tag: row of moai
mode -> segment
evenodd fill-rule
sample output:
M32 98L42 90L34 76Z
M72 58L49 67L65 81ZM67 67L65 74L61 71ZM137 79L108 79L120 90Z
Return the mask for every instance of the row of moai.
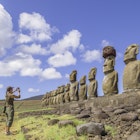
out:
M98 83L96 79L96 75L97 69L94 67L93 69L92 67L88 75L89 84L87 86L86 81L86 75L85 75L81 78L79 82L77 80L77 71L75 70L74 69L70 75L70 81L67 85L63 85L57 88L57 89L46 93L42 99L42 105L46 106L47 105L53 105L67 103L74 101L81 101L98 97L97 91L98 87ZM137 44L136 44L129 45L124 54L124 63L126 64L124 69L123 76L123 88L124 92L130 91L133 90L139 90L140 88L140 62L137 58L138 51L139 47ZM116 51L112 46L107 46L103 48L103 52L102 55L104 59L104 63L103 67L104 77L102 83L102 87L104 95L107 96L118 94L118 73L114 68L115 65Z

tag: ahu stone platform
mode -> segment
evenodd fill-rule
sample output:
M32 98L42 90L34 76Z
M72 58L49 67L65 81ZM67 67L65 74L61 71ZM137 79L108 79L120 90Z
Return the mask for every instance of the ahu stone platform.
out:
M140 90L134 90L136 91L132 90L134 91L125 92L121 94L118 94L110 96L101 96L96 98L80 101L75 101L68 103L61 104L57 105L51 105L47 107L49 107L56 108L60 114L64 114L68 113L73 114L78 114L79 111L79 114L82 110L86 110L90 109L91 110L95 108L100 108L111 107L115 108L113 107L124 106L135 105L140 103Z

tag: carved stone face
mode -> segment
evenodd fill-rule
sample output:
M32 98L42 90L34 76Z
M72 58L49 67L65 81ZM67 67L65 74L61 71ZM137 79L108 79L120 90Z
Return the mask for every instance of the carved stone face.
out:
M75 82L76 80L77 71L75 70L71 72L73 73L70 74L70 82Z
M127 64L131 61L136 60L136 56L138 53L138 45L134 44L130 45L126 50L124 56L124 60L125 64Z
M86 83L86 76L84 76L80 79L80 83L81 85Z
M97 71L96 68L92 68L89 73L88 76L88 80L92 80L95 79L96 71Z
M115 57L113 56L108 56L107 58L106 56L103 67L103 72L106 73L110 72L114 70L115 61Z

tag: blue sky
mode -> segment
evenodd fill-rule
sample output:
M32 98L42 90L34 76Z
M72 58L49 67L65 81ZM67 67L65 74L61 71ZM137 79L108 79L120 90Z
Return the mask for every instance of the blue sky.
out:
M115 0L117 1L109 0L43 0L25 0L20 1L12 0L13 1L5 0L0 0L0 74L0 99L4 99L6 87L10 85L14 87L20 87L21 89L22 99L33 96L39 95L55 89L59 86L69 84L69 74L76 69L78 73L77 78L78 82L83 75L87 75L87 85L88 83L88 73L92 67L97 67L97 72L96 79L98 82L98 95L103 96L102 86L102 82L104 75L102 68L103 68L102 48L108 45L115 47L117 53L115 69L118 73L119 77L119 93L123 92L122 78L124 66L123 57L126 48L132 43L140 44L140 16L139 18L140 10L140 0ZM138 59L140 58L138 54Z

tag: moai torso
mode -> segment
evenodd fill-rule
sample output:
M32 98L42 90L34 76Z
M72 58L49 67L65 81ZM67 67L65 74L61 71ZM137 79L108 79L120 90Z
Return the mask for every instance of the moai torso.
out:
M110 96L108 95L113 95L118 93L118 73L114 70L115 60L116 55L116 51L113 47L109 46L106 46L103 50L103 56L105 60L104 63L103 67L103 71L105 75L103 79L102 87L104 94L105 95Z
M138 53L138 46L137 44L133 44L131 45L127 48L125 53L124 56L124 61L126 65L125 66L123 74L123 87L124 91L138 89L140 89L140 62L139 60L135 60L137 59L136 56Z
M59 96L60 92L60 87L58 87L56 91L56 95L57 93L56 98L56 104L60 104L60 94Z
M87 89L86 80L86 76L84 76L80 79L80 83L79 96L79 100L86 100L87 98Z
M96 68L92 68L89 73L88 78L89 82L88 87L88 97L89 99L95 97L99 96L97 94L97 92L98 84L96 80L95 79L97 69Z
M70 101L70 95L69 94L70 90L69 92L70 88L70 84L68 84L65 86L65 90L64 97L65 103L71 102Z
M59 100L60 104L63 104L64 102L64 87L66 86L62 85L60 88Z
M70 88L70 101L75 101L79 100L78 92L79 88L79 84L77 80L76 82L77 71L75 70L71 72L73 73L70 74L70 83L71 81Z

